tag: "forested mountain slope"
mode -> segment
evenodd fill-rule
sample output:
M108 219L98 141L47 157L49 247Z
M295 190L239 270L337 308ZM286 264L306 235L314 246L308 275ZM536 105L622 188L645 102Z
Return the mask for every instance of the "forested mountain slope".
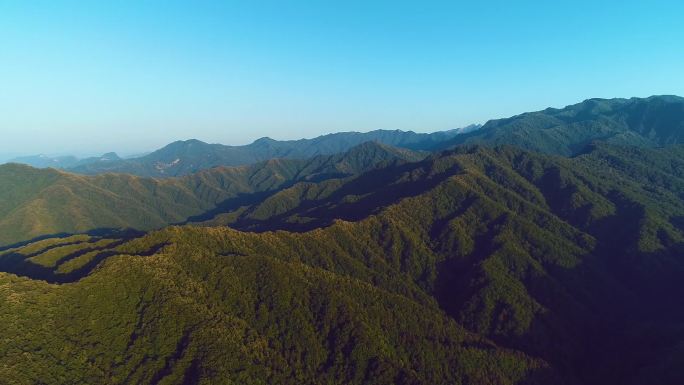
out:
M416 163L394 164L356 176L293 184L270 198L219 217L251 232L195 226L172 227L130 240L92 238L42 241L1 254L0 315L8 329L0 360L7 379L30 383L39 378L48 383L81 381L119 383L318 383L496 384L519 383L620 384L677 384L682 377L684 314L678 302L684 292L684 146L647 149L597 145L581 156L565 158L536 154L509 147L470 147L440 154ZM302 231L266 231L282 227Z
M92 274L72 284L56 285L0 273L0 318L5 326L4 341L0 346L0 376L9 383L61 383L276 384L511 384L518 383L541 384L555 375L543 361L500 347L464 329L441 311L436 303L411 282L395 275L390 265L376 272L358 259L359 251L348 255L324 233L301 237L285 234L262 237L221 229L185 229L168 229L118 247L117 256L111 256ZM341 255L329 267L321 264L333 256L323 254L334 250ZM167 244L154 255L140 256L159 242ZM381 285L372 284L371 277L388 281Z
M358 146L343 154L316 157L306 160L272 160L248 166L212 168L185 177L162 179L144 178L122 174L107 174L95 176L83 176L50 169L34 169L24 165L10 164L0 166L0 246L49 234L82 232L104 228L131 228L147 230L185 221L191 217L219 207L231 208L241 202L246 194L253 194L250 199L260 199L296 181L334 178L359 173L389 162L415 160L425 156L409 150L399 149L373 142L369 142Z
M466 134L457 136L433 147L438 150L461 144L512 145L531 150L560 155L572 155L582 152L587 145L594 141L600 141L613 144L649 147L658 147L670 144L684 143L684 98L676 96L653 96L648 98L614 99L591 99L560 109L550 108L536 112L530 112L504 119L490 120L479 130Z

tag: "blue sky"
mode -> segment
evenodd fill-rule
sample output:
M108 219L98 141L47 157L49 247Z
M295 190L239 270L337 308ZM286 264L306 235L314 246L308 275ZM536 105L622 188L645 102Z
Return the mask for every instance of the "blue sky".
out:
M174 140L192 138L228 144L244 144L264 135L279 139L307 137L338 131L384 129L401 129L427 132L448 129L551 106L559 107L591 97L625 97L684 93L684 5L677 1L492 1L488 2L392 1L58 1L0 0L0 149L0 153L93 154L113 150L128 154L153 149Z

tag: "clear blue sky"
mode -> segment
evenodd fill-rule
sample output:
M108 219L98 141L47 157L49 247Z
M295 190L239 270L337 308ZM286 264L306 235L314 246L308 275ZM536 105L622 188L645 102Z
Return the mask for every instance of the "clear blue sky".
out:
M264 135L279 139L307 137L342 130L402 129L427 132L448 129L549 106L559 107L591 97L621 97L684 93L684 4L680 1L412 1L118 1L0 0L0 153L92 154L112 150L128 153L153 149L174 140L192 138L229 144L242 144Z

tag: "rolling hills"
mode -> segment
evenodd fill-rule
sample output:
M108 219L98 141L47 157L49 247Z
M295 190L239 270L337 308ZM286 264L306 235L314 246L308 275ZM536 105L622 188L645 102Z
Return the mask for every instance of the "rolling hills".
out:
M502 384L512 383L623 384L676 384L681 377L684 314L678 306L684 275L684 146L655 149L596 144L579 157L567 158L538 154L510 147L463 147L411 163L394 163L342 178L298 182L221 219L250 233L224 227L185 226L168 228L132 239L91 237L51 239L4 251L0 257L3 324L11 325L0 361L4 376L20 383L41 379L47 383L71 382L148 383L427 383Z
M108 174L93 176L83 176L52 169L35 169L25 165L9 164L0 166L0 246L50 234L83 232L106 228L130 228L148 230L186 221L189 217L200 215L219 206L226 208L238 207L248 195L253 199L260 199L298 180L316 180L341 177L362 172L388 162L422 159L422 154L369 141L342 154L314 157L307 160L271 160L248 166L214 168L180 178L154 179L122 174Z
M678 302L684 293L684 105L682 97L658 97L642 99L593 99L562 109L550 109L486 123L482 129L452 137L407 137L402 144L432 154L368 141L333 156L324 141L306 150L266 139L256 143L288 157L299 151L319 153L309 159L272 159L245 166L208 168L214 160L173 171L182 174L197 166L203 170L179 177L153 178L113 173L90 176L13 164L0 166L0 245L0 315L5 330L0 345L0 376L8 383L293 384L520 384L616 385L679 384L684 376L684 312ZM191 141L179 143L167 153L224 160L222 148Z

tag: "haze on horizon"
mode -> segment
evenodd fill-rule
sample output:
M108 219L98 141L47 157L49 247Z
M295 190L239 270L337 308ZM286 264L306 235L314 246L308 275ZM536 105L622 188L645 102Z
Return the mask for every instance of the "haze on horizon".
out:
M656 94L684 94L684 61L682 16L684 4L674 1L541 2L420 2L354 1L332 5L301 1L283 2L162 1L140 2L130 0L115 2L58 1L0 2L0 134L0 158L38 153L88 155L116 151L126 155L152 150L175 140L192 138L224 144L244 144L264 136L280 139L294 139L341 131L368 131L376 129L397 129L430 132L455 128L550 106L560 107L592 97L644 97Z

